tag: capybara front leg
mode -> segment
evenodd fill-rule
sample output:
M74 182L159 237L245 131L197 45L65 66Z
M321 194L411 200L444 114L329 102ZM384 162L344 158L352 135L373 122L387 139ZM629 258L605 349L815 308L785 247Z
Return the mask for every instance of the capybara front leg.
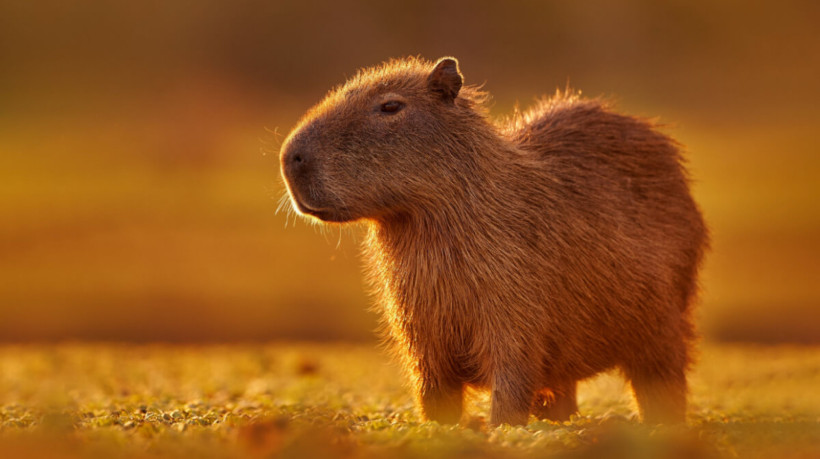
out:
M526 425L528 420L530 408L533 396L533 392L528 385L522 380L518 380L514 378L508 379L502 376L495 376L492 387L490 424L494 426L506 423L512 425Z
M458 423L461 417L463 408L463 385L454 383L445 384L427 382L429 383L423 383L420 396L423 415L425 419L436 421L443 424L453 424Z
M569 420L571 415L578 412L576 396L576 381L565 385L560 385L553 388L543 389L537 393L533 402L532 413L540 419L547 419L553 421L565 421Z
M653 365L637 369L627 370L643 422L649 423L676 423L685 421L687 385L685 373L683 367L677 368L666 368Z

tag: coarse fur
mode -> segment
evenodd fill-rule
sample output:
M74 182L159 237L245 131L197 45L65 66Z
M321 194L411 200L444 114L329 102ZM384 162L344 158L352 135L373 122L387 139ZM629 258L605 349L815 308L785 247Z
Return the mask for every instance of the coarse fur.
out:
M493 123L482 106L486 95L475 87L465 86L455 58L444 58L435 63L411 57L360 72L308 112L286 140L281 151L282 172L295 208L325 222L363 221L368 229L363 251L388 329L410 374L424 418L455 423L462 415L463 393L466 386L491 389L490 424L525 424L530 413L544 419L565 420L576 411L576 382L617 366L631 382L642 417L647 422L683 422L686 408L686 374L693 340L692 307L697 291L697 272L707 245L707 229L691 196L679 146L648 121L615 113L603 101L583 99L567 90L539 102L527 112Z

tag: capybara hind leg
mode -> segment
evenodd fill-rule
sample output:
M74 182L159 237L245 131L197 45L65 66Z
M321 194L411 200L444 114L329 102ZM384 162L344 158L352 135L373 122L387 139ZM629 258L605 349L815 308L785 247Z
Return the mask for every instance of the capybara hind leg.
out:
M526 425L528 420L531 405L533 397L533 392L525 384L515 381L507 381L497 377L492 386L490 424L496 426L504 423L514 425Z
M646 423L676 423L685 421L687 387L685 374L683 366L679 368L664 368L656 364L637 369L627 370L627 376L631 379L631 383L642 419Z
M421 405L424 418L430 420L436 421L443 424L453 424L458 423L461 417L463 408L463 386L460 384L436 384L423 387L421 393Z
M565 421L569 420L571 415L578 412L576 396L576 382L570 384L552 389L543 389L537 393L533 402L532 412L538 419L545 419L553 421Z

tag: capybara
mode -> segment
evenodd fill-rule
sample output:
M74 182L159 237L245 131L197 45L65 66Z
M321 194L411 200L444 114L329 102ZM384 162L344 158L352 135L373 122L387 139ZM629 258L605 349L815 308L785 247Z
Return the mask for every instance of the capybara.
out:
M367 230L363 251L389 332L411 376L423 418L446 423L458 422L462 415L464 389L469 386L491 390L490 424L526 424L529 415L563 421L577 411L576 382L608 369L620 368L631 383L644 422L683 422L687 390L686 374L694 338L692 311L697 289L697 272L707 244L707 229L691 195L679 145L646 120L615 113L606 103L563 91L504 121L490 121L485 108L486 93L465 84L455 58L443 58L435 63L408 57L362 71L329 94L303 118L281 146L281 168L294 208L323 222L363 222Z

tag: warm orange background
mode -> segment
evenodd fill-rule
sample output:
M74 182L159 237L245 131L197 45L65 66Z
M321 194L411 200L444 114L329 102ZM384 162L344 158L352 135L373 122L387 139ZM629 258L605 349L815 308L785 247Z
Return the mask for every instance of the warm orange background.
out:
M500 115L569 83L589 95L615 95L622 110L672 123L667 131L688 146L695 193L713 229L714 248L703 275L705 294L700 313L704 334L715 339L820 341L820 2L731 1L417 2L406 8L392 2L224 1L128 2L0 1L0 340L65 339L156 340L370 339L376 323L359 274L356 231L322 230L273 212L283 189L278 175L277 144L306 109L357 69L399 55L458 56L468 83L483 83L494 96L493 115Z

